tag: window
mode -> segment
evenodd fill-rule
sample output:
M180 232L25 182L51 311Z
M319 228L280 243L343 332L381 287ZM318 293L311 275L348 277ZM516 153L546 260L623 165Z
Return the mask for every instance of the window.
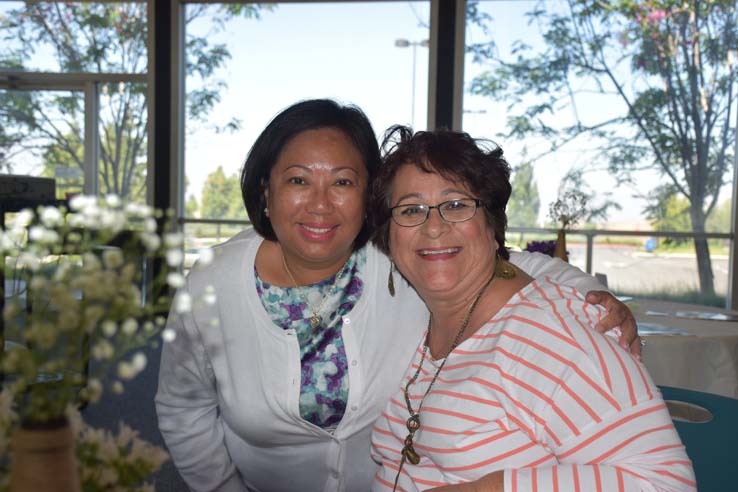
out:
M735 135L735 46L723 40L735 38L735 10L699 3L689 6L699 12L640 4L634 8L600 7L578 2L499 1L470 3L467 16L465 81L467 93L464 104L463 129L473 135L494 138L502 145L514 170L514 189L508 213L512 228L558 227L547 215L548 207L567 188L587 195L590 216L577 227L591 231L583 236L573 235L568 242L573 263L608 275L611 288L622 292L678 298L691 290L695 301L723 304L727 283L731 200L733 191L732 170ZM693 40L684 37L681 28L700 31L700 51L712 53L695 63ZM544 238L545 231L509 235L524 248L526 240ZM694 87L684 79L693 68L703 75ZM593 237L594 256L587 261L587 237ZM626 231L629 235L603 232L609 230Z

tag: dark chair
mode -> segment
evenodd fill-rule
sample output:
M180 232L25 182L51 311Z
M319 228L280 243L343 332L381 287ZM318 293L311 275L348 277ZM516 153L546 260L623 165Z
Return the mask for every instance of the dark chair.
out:
M666 402L678 433L686 447L687 454L693 462L699 492L723 491L732 489L738 482L738 400L718 395L673 387L660 386L663 397Z

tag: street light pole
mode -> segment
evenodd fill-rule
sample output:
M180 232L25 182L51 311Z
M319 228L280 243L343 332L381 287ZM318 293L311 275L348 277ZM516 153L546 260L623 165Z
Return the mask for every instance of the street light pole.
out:
M427 39L419 41L410 41L406 39L395 39L395 46L402 48L412 46L412 79L411 102L411 114L410 123L413 128L414 126L415 102L416 74L416 64L417 48L418 46L425 47L429 47L429 42Z

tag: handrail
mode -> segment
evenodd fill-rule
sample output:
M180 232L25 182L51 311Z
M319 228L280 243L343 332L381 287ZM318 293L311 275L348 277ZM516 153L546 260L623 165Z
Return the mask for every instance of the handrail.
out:
M677 231L643 231L600 229L568 229L567 235L582 235L586 237L586 265L585 269L587 273L592 273L592 259L595 236L620 236L643 237L663 237L697 239L724 239L735 240L735 233L729 233L703 232L701 233ZM250 225L251 221L243 219L223 219L189 218L180 217L178 221L181 225L192 223L223 225ZM506 233L528 233L557 235L558 229L553 228L520 227L509 227ZM216 234L220 239L220 229L218 228Z

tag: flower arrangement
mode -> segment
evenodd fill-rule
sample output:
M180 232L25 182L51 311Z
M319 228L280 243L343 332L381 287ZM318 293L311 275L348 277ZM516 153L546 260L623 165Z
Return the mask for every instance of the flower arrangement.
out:
M542 241L528 241L524 250L530 252L537 252L545 254L553 257L556 245L556 240L544 240Z
M168 460L168 454L162 449L139 438L137 432L122 423L117 434L101 429L96 429L84 423L78 411L71 406L66 409L65 415L70 423L76 444L75 451L82 490L86 492L154 492L154 487L145 480ZM13 409L13 398L9 391L0 392L0 492L6 492L8 488L10 454L9 449L9 438L14 423L19 418Z
M18 341L5 350L2 365L6 385L17 401L20 420L40 422L63 418L68 405L97 401L104 389L102 375L115 372L122 381L135 377L147 364L143 352L131 353L134 349L148 343L164 325L169 305L168 286L179 286L185 280L177 270L183 262L181 233L158 233L157 221L164 215L145 205L124 202L112 195L104 198L77 196L70 201L69 207L41 207L36 211L24 210L17 214L10 227L0 231L0 254L13 258L8 265L13 271L13 291L6 299L3 314L5 334L14 333ZM163 272L146 285L143 278L146 261L163 259L173 272ZM123 386L119 380L109 382L108 388L119 393Z
M146 205L124 202L112 195L104 198L77 196L71 200L68 207L41 207L36 211L22 210L9 227L0 231L0 253L12 259L7 266L13 271L13 290L6 298L3 314L5 333L13 332L21 339L6 348L2 362L5 384L18 402L20 420L46 421L63 416L69 403L95 402L103 393L103 375L115 366L117 376L123 380L133 379L146 365L145 354L131 351L148 343L164 325L169 306L168 288L181 286L185 278L178 272L183 260L183 236L178 233L159 233L157 225L163 214ZM149 260L163 260L171 271L163 271L144 286L144 265ZM91 360L95 362L95 374L80 374L80 367ZM119 393L122 387L119 380L109 382L108 389Z
M549 217L564 230L569 229L574 226L587 215L588 211L587 205L588 201L588 196L584 193L575 189L569 189L560 194L559 198L550 204L549 209Z
M167 459L164 451L140 440L131 428L122 425L117 435L87 427L70 408L98 400L105 391L123 392L122 382L133 378L148 365L144 352L136 350L156 341L154 337L163 329L170 306L169 289L183 286L184 278L180 271L184 257L182 233L159 231L158 221L166 221L164 214L146 205L124 202L112 195L104 198L77 196L65 206L20 211L7 228L0 230L0 254L7 258L5 274L12 277L12 291L6 294L3 312L4 335L15 340L5 342L0 361L4 390L0 395L0 476L7 477L9 468L8 444L17 429L51 424L70 425L76 440L76 452L82 490L139 492L153 489L141 483ZM173 310L175 316L188 311L193 300L180 296ZM146 279L145 274L154 260L164 266L155 277ZM170 340L174 335L164 330L162 340ZM204 302L214 302L212 292Z

